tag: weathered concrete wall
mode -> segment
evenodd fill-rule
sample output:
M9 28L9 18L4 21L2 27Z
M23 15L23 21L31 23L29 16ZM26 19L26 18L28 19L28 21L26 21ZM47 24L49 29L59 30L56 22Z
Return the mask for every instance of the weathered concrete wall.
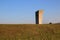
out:
M42 24L43 16L43 10L39 10L39 24Z

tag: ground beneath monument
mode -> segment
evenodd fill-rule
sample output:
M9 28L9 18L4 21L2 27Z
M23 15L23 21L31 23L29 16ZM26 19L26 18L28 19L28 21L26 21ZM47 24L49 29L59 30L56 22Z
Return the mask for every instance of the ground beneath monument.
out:
M0 24L0 40L60 40L60 25L58 24L46 24L42 25L32 24Z

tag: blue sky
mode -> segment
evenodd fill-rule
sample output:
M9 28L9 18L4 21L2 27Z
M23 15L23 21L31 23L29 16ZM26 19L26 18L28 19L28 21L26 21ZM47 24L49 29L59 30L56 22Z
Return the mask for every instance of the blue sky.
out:
M38 9L39 10L43 9L44 10L43 19L43 23L47 23L51 22L55 23L60 22L60 0L0 0L0 24L35 24L35 13Z

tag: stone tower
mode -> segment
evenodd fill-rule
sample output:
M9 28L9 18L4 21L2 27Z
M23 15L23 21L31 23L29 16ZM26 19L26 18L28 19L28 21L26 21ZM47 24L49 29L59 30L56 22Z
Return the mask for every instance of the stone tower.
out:
M43 10L39 10L35 12L37 13L35 15L36 19L36 24L42 24L42 20L43 16L42 17L43 13Z

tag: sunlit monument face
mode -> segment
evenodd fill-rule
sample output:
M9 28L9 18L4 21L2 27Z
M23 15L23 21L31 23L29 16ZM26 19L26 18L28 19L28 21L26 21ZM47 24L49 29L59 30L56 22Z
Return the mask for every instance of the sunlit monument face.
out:
M42 24L42 20L43 16L42 17L43 13L43 10L38 10L35 15L36 17L36 24Z

